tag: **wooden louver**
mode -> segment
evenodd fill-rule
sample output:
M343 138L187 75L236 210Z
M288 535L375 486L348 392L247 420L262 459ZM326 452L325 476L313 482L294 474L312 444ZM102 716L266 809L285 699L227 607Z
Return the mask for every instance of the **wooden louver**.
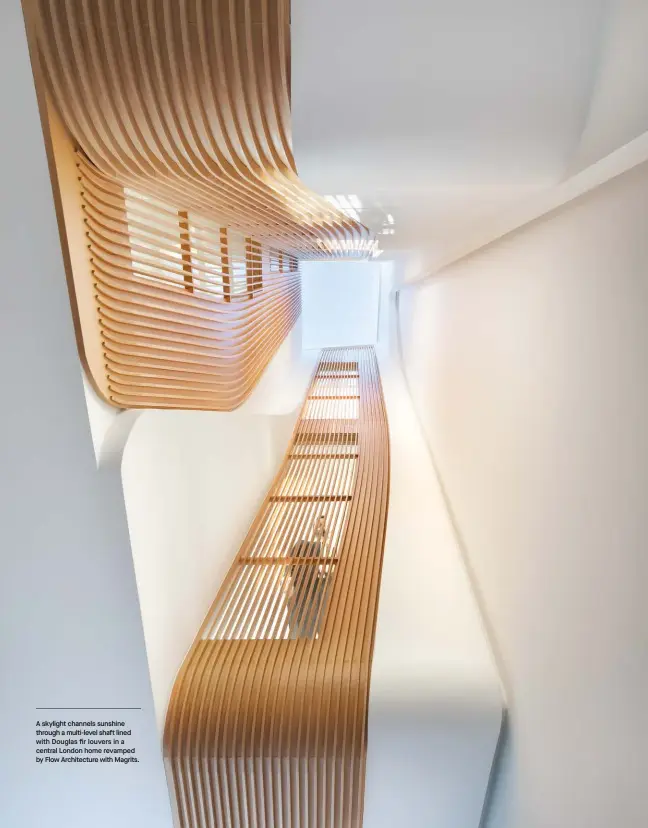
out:
M262 247L257 241L239 236L237 248L235 233L203 216L179 209L110 182L78 153L77 167L80 179L91 273L94 287L109 400L120 407L231 409L242 403L301 312L300 277L296 259Z
M61 202L59 212L69 250L69 270L81 356L97 392L109 403L120 408L147 407L232 410L244 401L301 312L299 258L368 257L376 244L365 227L300 184L291 151L289 91L290 37L288 0L25 0L28 26L37 41L36 76L45 88L52 145ZM74 157L77 175L69 175L68 155Z
M367 229L300 184L291 150L289 82L290 29L288 0L47 0L27 0L34 5L34 17L48 91L71 136L96 168L125 186L203 215L219 217L226 225L267 245L302 257L367 256L374 244Z
M165 757L177 822L181 828L339 828L359 828L362 822L368 693L389 490L388 430L376 358L372 348L328 349L322 355L281 468L176 679L166 720Z

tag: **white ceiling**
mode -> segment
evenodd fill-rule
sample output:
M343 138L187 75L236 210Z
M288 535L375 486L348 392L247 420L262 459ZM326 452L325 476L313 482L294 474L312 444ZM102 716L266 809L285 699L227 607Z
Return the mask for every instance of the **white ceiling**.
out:
M324 194L357 194L364 205L379 210L374 225L386 211L395 215L395 235L382 237L383 247L434 247L456 239L463 229L538 189L550 186L561 178L577 150L587 120L606 21L606 0L333 0L297 0L292 7L292 110L294 151L300 176L310 187Z

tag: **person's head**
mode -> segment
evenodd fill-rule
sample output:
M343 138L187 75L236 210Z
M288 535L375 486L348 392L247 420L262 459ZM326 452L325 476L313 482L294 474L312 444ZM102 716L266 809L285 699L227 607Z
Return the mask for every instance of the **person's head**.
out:
M327 533L326 520L326 516L322 514L316 518L313 528L313 535L316 540L323 541L325 540Z

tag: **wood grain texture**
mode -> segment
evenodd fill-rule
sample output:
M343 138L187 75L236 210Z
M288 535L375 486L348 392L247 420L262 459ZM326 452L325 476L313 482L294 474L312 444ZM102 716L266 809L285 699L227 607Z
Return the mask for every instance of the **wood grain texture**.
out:
M387 423L376 357L372 348L324 350L310 386L285 459L176 679L167 715L164 748L177 824L183 828L359 828L362 821L368 695L389 491L389 447Z
M102 175L78 152L77 164L98 322L101 332L109 401L122 408L233 409L244 401L294 323L301 310L300 275L296 258L282 255L282 272L279 252L221 226L218 222L123 187Z
M299 258L368 257L376 247L367 229L303 186L297 177L291 150L289 92L290 30L288 0L25 0L28 23L38 44L36 78L46 89L49 128L61 206L59 213L76 324L82 361L95 390L105 401L119 408L184 408L232 410L245 400L301 312ZM69 173L76 164L77 182Z
M374 248L368 229L307 189L297 178L291 147L288 67L290 51L289 0L34 0L38 14L34 15L48 91L71 136L96 168L125 186L214 219L267 245L304 257L365 256Z

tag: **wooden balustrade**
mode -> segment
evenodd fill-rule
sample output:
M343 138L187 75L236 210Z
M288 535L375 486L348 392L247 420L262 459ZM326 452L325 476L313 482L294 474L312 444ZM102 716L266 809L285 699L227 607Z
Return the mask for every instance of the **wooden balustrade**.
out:
M121 407L233 408L246 398L273 353L290 330L300 311L300 282L296 259L284 256L284 270L279 270L277 251L264 250L260 244L198 214L180 210L107 180L79 153L77 163L81 188L90 266L93 281L110 399Z
M311 257L338 255L346 246L346 255L365 256L372 242L367 229L303 186L297 176L291 149L288 73L290 28L288 0L120 0L31 0L47 89L71 136L98 169L136 190L200 213L225 217L227 225L274 247Z
M359 828L362 822L368 694L389 491L389 449L387 424L376 358L372 348L325 350L318 365L283 464L234 562L176 679L167 716L164 747L177 824L183 828Z
M289 0L25 0L26 19L35 47L32 52L36 79L42 93L63 242L82 358L97 392L113 406L233 409L245 399L300 313L299 258L368 257L376 245L366 228L305 187L298 179L291 150L289 91Z

